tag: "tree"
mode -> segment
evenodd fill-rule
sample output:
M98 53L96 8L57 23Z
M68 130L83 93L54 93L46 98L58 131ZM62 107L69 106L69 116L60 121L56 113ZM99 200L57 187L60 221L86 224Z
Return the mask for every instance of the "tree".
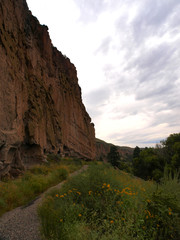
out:
M175 170L180 168L180 133L174 133L176 134L172 134L164 141L162 143L164 147L166 155L166 161L168 165L168 168L174 171Z
M139 155L141 151L139 147L137 146L136 146L133 152L133 158L135 158L139 157Z
M118 148L117 147L113 145L112 147L111 145L110 151L107 156L108 162L110 162L112 166L117 167L121 166L120 165L120 155L118 151Z
M161 162L157 154L157 153L156 149L152 148L145 148L140 152L139 157L134 158L133 161L133 166L134 174L137 176L142 178L146 180L149 179L159 180L163 175L163 172L164 166Z
M157 181L158 182L163 177L163 173L165 168L166 167L168 171L172 172L172 174L179 169L180 169L180 133L175 133L177 134L171 134L167 139L156 145L156 148L146 148L139 152L140 148L139 150L137 146L134 150L133 159L133 171L135 175L144 179L153 179Z

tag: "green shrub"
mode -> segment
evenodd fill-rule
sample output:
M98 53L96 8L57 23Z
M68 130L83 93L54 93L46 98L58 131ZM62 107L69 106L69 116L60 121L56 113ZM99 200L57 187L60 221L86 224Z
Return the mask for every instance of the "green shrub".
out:
M5 208L6 208L6 203L3 198L0 198L0 209Z
M70 159L66 161L65 159L58 163L51 163L43 165L39 165L35 166L30 169L22 176L14 180L8 180L4 182L0 182L0 215L16 207L26 204L30 201L34 199L37 195L44 191L48 188L60 182L68 177L68 173L80 168L82 165L82 161L77 161L77 163L73 160Z
M47 161L53 163L58 163L62 160L61 159L60 155L58 155L51 153L53 154L48 154L47 157Z
M38 166L39 165L32 167L29 171L29 172L37 175L38 174L47 175L50 171L49 167L45 165L40 165Z
M170 195L161 191L158 191L153 193L147 204L145 212L144 225L146 232L144 239L157 239L161 240L170 239L180 239L180 231L178 223L180 223L179 219L180 215L180 211L179 204L177 200L174 196L170 196Z
M179 239L179 231L177 225L180 219L179 212L179 200L175 198L173 194L165 193L165 185L162 184L157 190L157 185L150 181L146 182L121 171L115 170L109 166L99 165L91 165L87 171L71 179L63 185L61 190L52 192L51 195L47 197L45 201L39 209L39 214L41 218L43 235L50 240L63 239L61 240L74 239L82 240L80 239L94 240L121 239L154 240Z

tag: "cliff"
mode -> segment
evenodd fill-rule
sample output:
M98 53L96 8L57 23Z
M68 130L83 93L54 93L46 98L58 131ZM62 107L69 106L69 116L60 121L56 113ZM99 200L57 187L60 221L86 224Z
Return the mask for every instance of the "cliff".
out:
M11 175L16 174L28 166L35 163L43 161L45 154L50 152L65 155L80 157L87 159L94 159L95 155L95 133L94 126L82 102L81 95L81 90L78 84L77 74L75 66L52 45L48 32L48 28L39 24L38 20L33 16L29 10L25 0L0 0L0 110L0 176L10 173Z
M113 144L105 142L106 141L101 140L96 138L96 159L100 160L107 161L107 155L110 151L110 149ZM118 151L121 157L121 161L126 161L124 162L132 161L133 153L134 149L129 147L123 146L117 146Z

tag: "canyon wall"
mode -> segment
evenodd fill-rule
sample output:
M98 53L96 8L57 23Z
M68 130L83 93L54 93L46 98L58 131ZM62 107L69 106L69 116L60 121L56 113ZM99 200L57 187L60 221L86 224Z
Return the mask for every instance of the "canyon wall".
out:
M33 16L29 10L25 0L1 0L0 3L0 177L7 174L16 175L28 166L37 163L42 162L46 153L54 153L69 156L80 157L86 159L94 159L95 155L95 133L94 126L82 102L81 94L81 90L78 83L76 68L67 57L63 56L62 53L52 46L47 27L39 24L39 21Z
M110 151L111 146L113 146L113 144L105 142L106 141L101 140L96 138L96 159L99 160L107 162L107 156ZM119 153L121 157L121 161L127 162L131 162L132 161L134 148L123 146L116 146Z

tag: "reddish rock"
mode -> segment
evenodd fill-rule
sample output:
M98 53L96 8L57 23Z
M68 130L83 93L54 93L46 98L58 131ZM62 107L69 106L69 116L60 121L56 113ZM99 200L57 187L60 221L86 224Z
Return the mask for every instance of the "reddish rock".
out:
M43 154L50 152L80 157L87 159L94 159L95 155L95 135L94 126L82 102L81 94L81 90L78 84L77 74L75 66L52 45L48 32L48 28L39 24L38 20L32 15L28 8L25 0L0 0L0 110L0 176L15 169L22 170L27 166L44 160Z
M110 151L111 146L113 146L113 144L105 142L106 141L101 140L96 138L96 159L99 160L107 161L107 155ZM127 161L132 161L132 158L134 149L129 147L123 146L117 146L117 149L121 157L121 160L124 161L129 162Z

